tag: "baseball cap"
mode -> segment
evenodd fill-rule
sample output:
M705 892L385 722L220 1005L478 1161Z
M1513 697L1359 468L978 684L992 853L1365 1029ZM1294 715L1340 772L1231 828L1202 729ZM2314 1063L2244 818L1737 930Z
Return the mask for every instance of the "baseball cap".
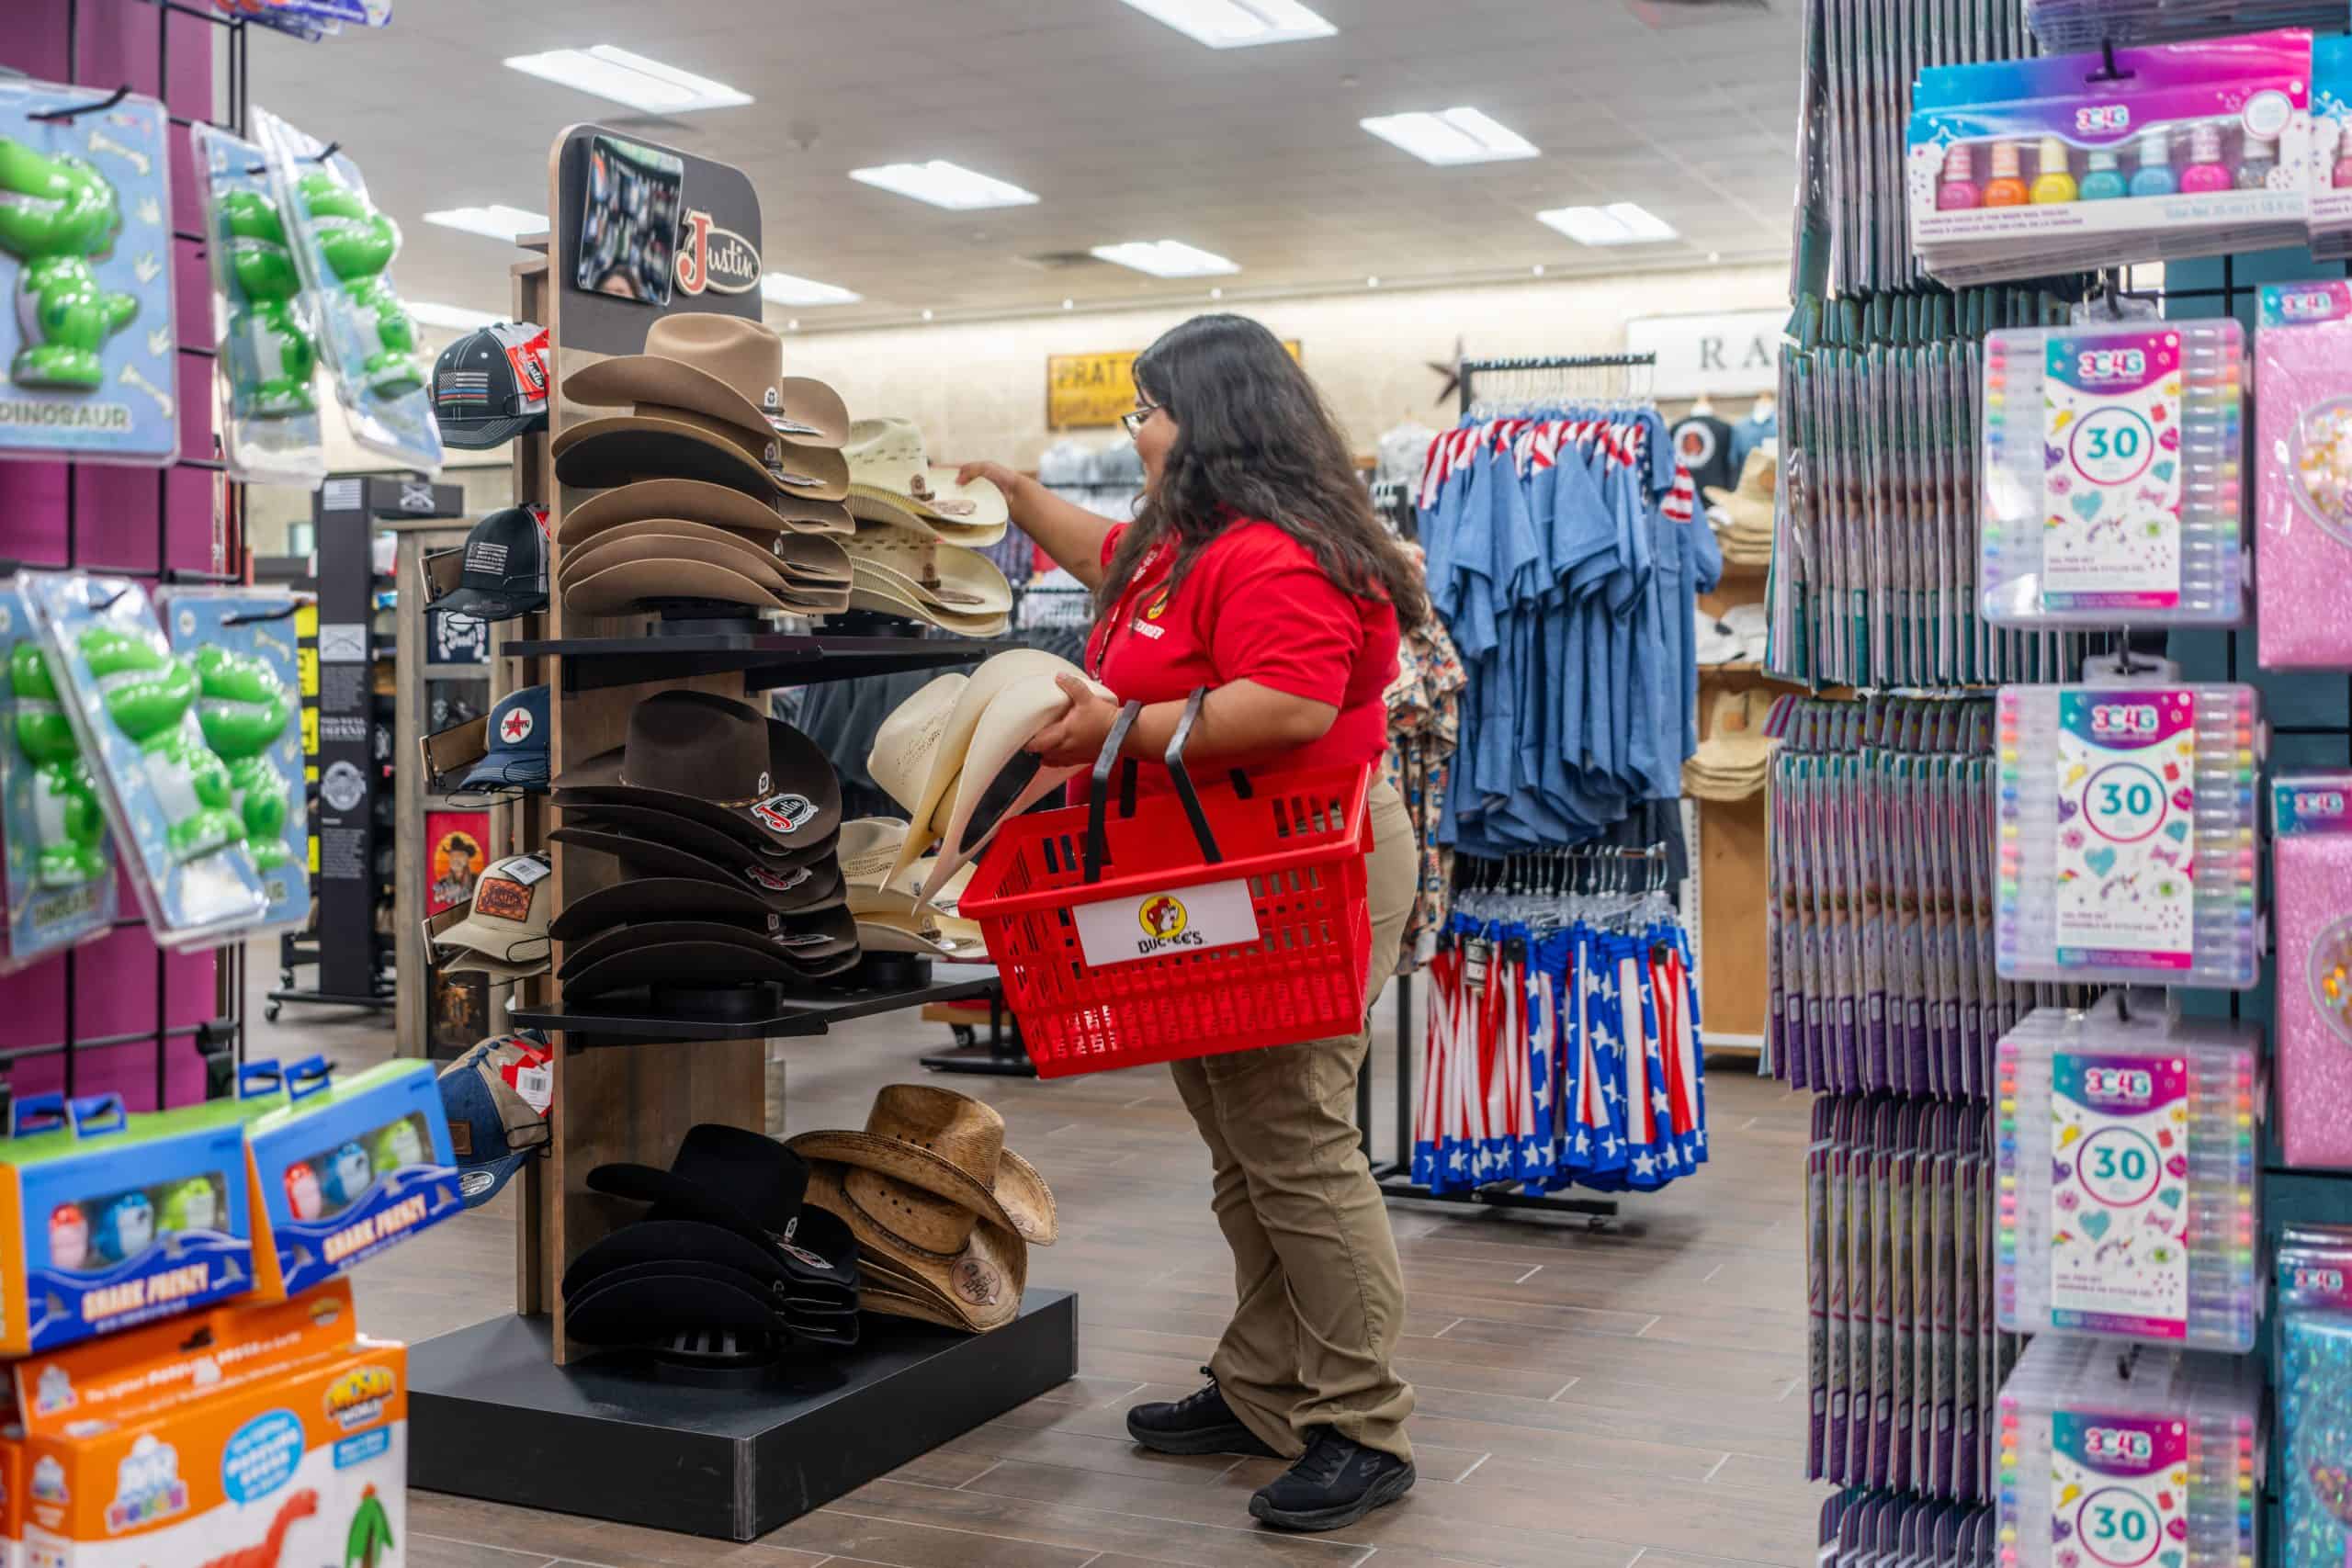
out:
M464 549L458 586L433 604L435 608L487 621L503 621L542 609L547 604L548 566L546 529L542 514L532 508L514 507L490 513L471 527Z
M436 361L432 386L435 414L446 446L474 450L492 448L526 431L547 425L548 333L535 323L496 323L459 337L442 351Z
M487 720L488 749L484 756L467 773L458 787L461 791L512 787L545 790L549 777L549 687L544 683L516 690L493 706Z
M460 1199L469 1209L488 1202L533 1153L549 1144L552 1131L547 1119L551 1094L551 1054L546 1046L528 1035L490 1037L478 1043L440 1072L437 1082L458 1167Z
M468 955L444 967L450 972L481 970L498 979L513 979L545 969L552 957L548 930L552 899L551 867L544 855L525 853L495 862L480 873L469 915L434 938L436 946L467 949Z

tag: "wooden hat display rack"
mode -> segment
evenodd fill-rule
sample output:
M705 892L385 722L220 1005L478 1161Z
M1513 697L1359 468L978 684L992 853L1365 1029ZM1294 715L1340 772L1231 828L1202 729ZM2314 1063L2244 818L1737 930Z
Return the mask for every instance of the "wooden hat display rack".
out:
M509 1007L512 1025L544 1030L557 1047L549 1147L518 1179L516 1314L416 1345L412 1355L412 1482L423 1488L737 1540L750 1540L1067 1380L1075 1373L1075 1296L1032 1286L1015 1322L977 1338L870 1315L856 1350L789 1356L766 1367L707 1370L651 1357L593 1357L566 1336L560 1280L586 1247L641 1211L587 1189L588 1171L611 1161L667 1168L688 1127L715 1122L764 1132L766 1039L823 1033L831 1022L989 992L994 975L982 977L933 984L919 976L788 1001L771 1016L715 1021L625 1016L567 1005L552 975L522 983ZM549 156L551 231L538 255L514 266L514 317L547 326L553 383L548 430L515 440L516 500L546 503L551 540L585 493L555 482L549 440L594 413L564 399L565 379L603 358L642 352L650 325L666 314L711 311L760 320L762 219L756 192L737 168L589 125L559 135ZM987 644L932 638L784 634L753 621L683 623L568 615L557 595L499 649L500 689L549 683L555 773L622 743L634 703L660 690L692 689L755 703L772 688L972 663L992 651ZM654 188L632 198L675 207L676 257L658 250L641 299L582 287L581 249L590 245L594 284L611 210L589 211L616 160L655 173ZM609 859L551 845L558 909L615 877ZM544 795L525 795L492 829L512 849L546 848L558 814ZM550 583L562 565L551 544Z

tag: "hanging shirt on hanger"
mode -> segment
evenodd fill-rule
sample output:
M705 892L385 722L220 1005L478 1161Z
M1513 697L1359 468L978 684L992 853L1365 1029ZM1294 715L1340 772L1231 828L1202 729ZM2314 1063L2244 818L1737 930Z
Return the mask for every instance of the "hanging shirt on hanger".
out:
M1737 472L1733 455L1733 430L1729 423L1711 413L1695 413L1678 423L1672 429L1672 448L1674 457L1702 488L1712 486L1728 489L1736 484Z

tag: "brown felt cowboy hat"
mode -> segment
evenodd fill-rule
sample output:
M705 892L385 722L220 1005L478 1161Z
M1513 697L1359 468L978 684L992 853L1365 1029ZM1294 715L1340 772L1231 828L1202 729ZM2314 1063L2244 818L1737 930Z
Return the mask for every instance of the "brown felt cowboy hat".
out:
M791 963L807 967L857 951L854 922L846 909L837 907L792 919L774 931L756 931L726 922L697 919L651 919L611 927L569 947L559 977L568 980L573 974L622 952L684 942L738 946L757 953L779 954Z
M614 856L631 876L698 879L716 884L722 889L749 895L769 912L786 917L842 904L843 890L837 866L830 859L797 867L774 865L746 849L736 861L720 861L699 855L667 840L614 827L597 828L565 826L549 834L550 840Z
M821 381L783 376L782 339L763 323L730 315L695 313L662 317L648 329L644 353L600 360L570 373L560 390L571 401L590 406L664 404L701 412L758 433L773 432L807 446L838 448L846 438L849 419L840 396Z
M557 543L567 549L579 547L606 530L624 524L657 518L679 518L756 535L782 532L846 537L854 531L854 523L842 502L810 500L787 494L762 498L727 486L687 479L650 479L604 490L565 512L555 535Z
M851 574L849 556L838 541L820 536L788 533L756 534L681 519L650 519L612 526L577 546L564 547L558 571L559 585L581 572L597 570L605 552L628 542L662 538L691 539L741 558L743 564L724 563L759 578L763 570L777 572L788 587L835 587L848 583Z
M763 983L788 984L838 974L856 964L857 953L852 950L822 959L799 960L780 948L756 948L734 942L680 941L615 948L593 963L574 968L568 964L564 986L567 996L594 997L643 987L667 985L705 986Z
M786 604L805 599L812 603L842 594L849 582L846 570L837 578L812 578L806 568L790 568L761 541L687 523L647 523L611 530L578 552L566 551L556 581L560 592L617 566L691 560L747 575ZM796 540L827 548L838 558L841 550L828 541Z
M566 609L574 615L602 616L647 614L682 604L738 605L752 611L800 615L834 613L846 600L841 589L796 591L789 595L733 567L675 556L644 563L618 563L572 579L559 595Z
M696 818L650 806L603 801L563 803L563 825L620 831L665 840L706 858L724 862L751 852L771 871L786 872L832 860L836 842L834 836L787 846L759 843Z
M897 1084L878 1090L863 1129L808 1132L787 1141L787 1146L809 1161L827 1161L874 1173L947 1200L1035 1245L1051 1245L1058 1232L1053 1195L1035 1168L1005 1147L1005 1126L1001 1115L987 1103L928 1084Z
M565 943L582 943L607 931L632 923L672 920L727 924L755 932L775 933L784 929L786 918L752 891L698 877L658 875L630 877L573 898L550 922L549 936ZM797 925L804 917L789 917Z
M831 764L820 749L794 727L727 697L690 691L666 691L646 697L631 708L623 744L564 770L552 780L560 806L606 804L647 807L702 820L758 849L787 851L832 837L841 819L840 785Z
M819 501L840 501L847 494L847 468L840 451L794 444L770 433L764 435L692 409L639 401L631 413L568 423L550 444L558 479L566 485L602 490L650 479L683 478L733 488L763 500L790 495Z

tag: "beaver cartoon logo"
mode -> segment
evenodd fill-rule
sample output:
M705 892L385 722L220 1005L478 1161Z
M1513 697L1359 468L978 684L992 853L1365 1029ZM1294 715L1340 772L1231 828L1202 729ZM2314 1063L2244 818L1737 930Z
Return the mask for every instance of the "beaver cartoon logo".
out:
M1149 621L1158 621L1166 610L1169 599L1169 592L1164 588L1144 611L1144 617Z
M953 1271L953 1281L959 1294L976 1306L990 1306L999 1301L1001 1289L1001 1276L994 1267L979 1259L968 1256L957 1261Z
M1146 899L1138 906L1138 922L1147 935L1161 942L1182 936L1189 925L1189 915L1182 902L1172 895L1158 895Z

